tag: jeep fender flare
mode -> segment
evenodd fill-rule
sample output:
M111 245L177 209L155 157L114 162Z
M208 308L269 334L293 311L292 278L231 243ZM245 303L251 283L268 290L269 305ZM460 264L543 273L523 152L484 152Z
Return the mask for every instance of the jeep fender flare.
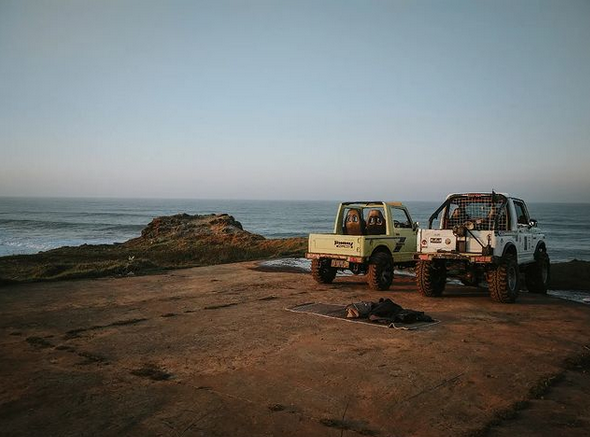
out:
M504 248L502 255L502 259L503 258L507 255L513 255L517 260L517 251L516 246L512 243L508 243Z
M534 259L537 260L539 256L540 253L544 252L546 253L547 251L545 241L539 241L536 246L534 254Z
M371 254L371 257L377 253L384 253L390 257L392 263L394 262L393 258L392 253L388 247L384 245L380 245L376 247Z

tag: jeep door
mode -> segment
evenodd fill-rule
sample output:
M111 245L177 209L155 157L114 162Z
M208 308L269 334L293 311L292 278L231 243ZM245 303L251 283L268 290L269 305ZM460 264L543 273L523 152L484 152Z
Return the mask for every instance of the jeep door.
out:
M522 200L513 199L515 214L514 220L516 221L517 227L517 240L518 262L521 263L532 262L534 259L534 251L535 249L531 231L529 226L530 220L529 214L525 204Z
M411 218L406 209L396 206L392 206L390 210L393 223L393 235L395 239L395 244L392 250L395 263L396 262L405 262L413 260L414 253L416 252L416 232Z

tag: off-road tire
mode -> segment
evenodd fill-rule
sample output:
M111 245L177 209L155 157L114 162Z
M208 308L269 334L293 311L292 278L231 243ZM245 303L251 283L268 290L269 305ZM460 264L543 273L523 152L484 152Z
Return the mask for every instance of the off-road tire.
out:
M446 267L444 263L428 261L418 261L415 268L417 285L419 292L426 297L438 297L442 295L446 285Z
M335 278L337 271L337 269L330 266L330 259L313 259L311 266L312 277L316 282L326 284L332 283Z
M368 284L371 289L384 291L389 289L392 283L394 274L393 265L393 261L389 255L383 252L379 252L372 255L370 259L367 275L367 280Z
M516 301L519 293L519 270L516 258L512 255L505 255L495 269L490 272L489 277L489 289L491 298L495 301L501 303L512 303Z
M550 260L547 252L543 250L538 253L536 257L536 261L532 264L528 266L525 272L525 280L527 289L530 293L543 294L547 294L548 285L550 278Z

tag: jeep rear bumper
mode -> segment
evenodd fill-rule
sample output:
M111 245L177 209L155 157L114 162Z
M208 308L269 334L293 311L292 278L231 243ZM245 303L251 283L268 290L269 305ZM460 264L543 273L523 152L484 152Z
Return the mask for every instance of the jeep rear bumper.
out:
M306 252L305 258L310 259L333 259L344 260L351 263L363 263L367 261L366 257L351 256L345 255L330 254L318 253L314 253Z
M485 264L489 264L496 263L497 257L489 255L473 254L461 253L439 252L433 253L418 253L413 256L415 260L429 261L434 260L442 260L465 261L471 263Z

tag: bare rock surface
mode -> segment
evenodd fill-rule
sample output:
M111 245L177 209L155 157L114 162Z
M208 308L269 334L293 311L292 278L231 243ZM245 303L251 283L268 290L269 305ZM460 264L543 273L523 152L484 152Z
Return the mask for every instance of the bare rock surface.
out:
M551 287L556 289L575 290L581 290L590 291L590 262L582 260L575 260L567 262L552 264L551 269Z
M586 359L578 359L590 350L590 312L587 306L540 295L524 293L514 305L496 304L483 291L449 283L442 298L426 299L417 292L413 278L397 276L390 292L372 292L360 276L339 277L332 285L319 285L307 274L255 270L257 263L247 262L170 271L159 275L9 285L0 292L0 420L3 434L14 436L151 436L172 435L195 436L412 436L589 435L588 397L590 386ZM347 303L388 297L406 308L424 311L441 323L415 331L404 331L285 311L289 307L306 302Z
M257 234L254 234L244 230L240 222L236 220L233 216L226 214L193 215L185 214L177 214L177 215L157 217L150 222L142 231L140 241L150 241L148 242L161 241L178 240L214 236L232 236L247 239L261 240L265 238Z

